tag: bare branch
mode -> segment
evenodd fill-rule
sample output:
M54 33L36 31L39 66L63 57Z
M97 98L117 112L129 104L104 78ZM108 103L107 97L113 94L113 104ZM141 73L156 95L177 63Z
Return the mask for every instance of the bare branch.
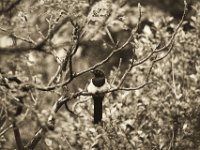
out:
M40 52L44 52L44 49L43 48L48 40L49 39L51 39L56 32L67 22L69 21L69 17L66 17L63 19L58 23L52 27L47 36L40 41L35 44L32 44L32 41L29 45L25 46L16 46L12 47L14 46L6 47L0 47L0 52L1 54L5 54L18 53L27 52L31 50L40 51ZM17 37L19 38L18 35Z
M161 48L156 50L158 52L163 51L164 50L172 44L174 40L176 35L178 32L178 31L182 24L186 16L187 11L188 9L187 8L187 4L186 0L184 0L184 11L181 19L175 30L167 44Z
M128 74L129 72L130 74L130 72L133 67L133 60L130 61L132 61L128 68L123 75L118 85L116 86L119 88L120 88L126 78Z
M174 39L178 31L178 30L181 26L186 15L187 5L186 1L184 1L185 5L184 12L180 22L179 23L174 32L171 38L165 46L159 49L158 50L159 44L156 48L156 49L151 52L153 53L150 53L147 57L135 64L131 64L124 74L118 86L119 88L122 85L127 75L131 70L134 66L137 66L145 62L152 56L153 56L154 53L158 53L161 52L169 47L169 48L165 55L157 59L154 60L151 67L149 71L149 73L150 75L151 69L152 71L153 66L156 62L161 60L168 56L168 55L171 51L173 47L173 45ZM149 75L147 77L147 82L149 78ZM155 57L157 58L157 56Z
M78 116L75 112L74 114L74 111L70 110L70 107L69 109L68 105L66 101L65 106L66 110L72 115L75 117L79 117Z
M48 123L47 124L49 129L53 130L55 127L54 128L55 124L55 119L54 117L57 112L65 102L67 102L68 99L62 96L63 97L61 97L56 101L51 110L51 113L48 119ZM28 143L26 147L31 150L33 150L41 139L46 133L47 131L48 133L48 129L46 128L41 128L41 129L37 131L37 132L30 142Z
M36 146L39 141L40 141L43 136L44 138L44 136L47 131L43 128L41 128L35 135L33 139L32 137L32 139L28 145L26 146L29 150L33 150Z
M113 45L114 44L115 44L114 40L108 28L109 27L105 27L107 33Z
M125 73L121 79L121 81L118 85L117 88L114 88L104 92L102 93L107 93L116 91L120 90L124 90L128 91L133 90L137 90L144 87L145 86L151 83L152 82L148 82L150 74L154 65L156 62L161 60L168 56L168 55L171 51L173 47L173 40L170 40L169 44L166 45L165 48L159 49L158 48L160 44L157 45L153 51L144 58L141 60L137 62L133 63L133 62L131 63L129 68L127 69ZM120 88L120 87L125 79L127 75L133 67L137 66L142 64L151 58L155 53L156 55L156 56L152 63L152 64L149 71L146 79L146 83L143 84L137 87L133 88ZM173 34L173 38L174 38L178 31L178 30L182 24L184 17L185 19L185 14L187 6L187 4L185 1L185 7L183 16L175 31L176 33ZM92 95L92 93L84 92L79 92L74 94L73 98L75 98L81 95L84 96L88 96ZM167 47L168 49L164 56L157 58L158 53L159 53L165 50ZM95 69L98 64L94 65L96 66L94 66L90 68ZM118 49L116 49L116 51L120 50L120 48ZM101 62L108 60L106 59ZM125 46L126 45L127 42L125 42ZM126 40L129 41L129 40L130 39ZM80 75L82 73L81 71ZM110 54L109 56L111 57Z
M73 71L72 60L73 56L76 54L79 44L79 26L73 23L73 21L71 21L71 22L74 27L73 33L72 36L73 44L70 49L71 50L67 50L66 49L67 53L61 64L59 65L57 70L55 74L51 79L48 84L48 87L54 82L58 75L62 73L64 71L68 72L66 70L67 65L69 65L69 77L70 75L69 79L70 81L72 80L74 75ZM66 72L65 76L67 74Z
M172 50L173 46L173 42L172 41L171 45L167 51L164 56L161 57L154 60L154 62L156 62L161 60L168 56L169 54ZM155 52L157 52L156 50Z
M138 4L139 12L138 23L135 30L133 30L131 35L122 46L113 50L105 59L98 63L97 63L93 66L81 72L77 73L72 77L75 78L84 74L90 71L91 70L95 69L109 61L112 56L116 53L122 50L123 50L123 48L129 44L132 39L134 34L132 33L136 33L139 27L139 25L141 18L141 9L140 4ZM149 54L144 58L141 60L134 63L133 66L134 67L144 63L145 62L155 54L163 51L167 48L173 43L173 38L174 40L176 33L177 35L178 30L181 26L185 17L187 8L187 3L185 3L185 7L182 19L181 20L173 34L171 39L169 40L168 44L167 44L163 47L159 49L158 50L159 45ZM39 90L45 91L49 91L55 89L55 88L63 86L68 84L73 80L69 78L69 79L65 81L62 83L57 84L52 86L44 87L39 86L35 85L34 87ZM171 50L171 48L170 47L170 51L167 52L165 56L166 57L169 53ZM157 60L158 62L161 58ZM164 58L163 56L162 60Z
M1 31L5 32L12 37L20 40L26 42L30 44L34 44L33 41L32 41L29 39L22 37L19 36L6 29L2 27L0 27L0 29Z
M62 66L63 62L62 64L59 64L59 65L56 72L51 78L48 84L49 87L54 81L55 81L57 77L61 72L63 67Z
M147 82L137 87L123 88L124 87L120 88L115 88L108 91L106 92L110 93L108 92L122 91L133 91L141 89L148 85L152 83L153 82Z
M72 21L71 22L74 28L72 37L73 43L73 45L70 51L69 62L69 69L70 79L72 80L74 76L72 63L72 59L73 57L76 53L78 49L79 45L79 40L80 32L79 34L80 29L79 26Z
M11 123L9 126L2 131L0 133L0 137L4 135L7 131L11 129L13 126Z
M108 90L101 93L109 93L122 90L125 91L130 91L137 90L143 88L153 82L149 82L149 78L155 63L163 59L168 56L168 55L171 51L173 47L173 42L178 30L182 24L183 20L185 17L187 3L185 2L185 7L183 16L181 20L173 34L171 38L165 46L159 49L157 48L160 46L156 46L153 51L150 52L147 56L140 60L135 62L132 60L131 64L123 75L117 87ZM82 75L88 72L93 69L95 69L109 61L112 56L116 53L124 49L131 41L133 39L134 33L136 33L139 27L141 16L141 9L140 4L138 5L139 11L138 23L135 30L133 30L129 38L125 41L123 45L119 47L115 47L113 50L105 59L91 67L78 73L73 75L72 72L73 74L72 62L69 62L69 68L71 76L70 78L63 82L52 86L42 87L36 86L38 85L33 85L33 87L39 90L48 91L55 89L55 88L63 86L69 84L73 79ZM131 70L134 67L140 65L144 63L154 56L155 56L149 69L149 71L147 75L146 82L139 86L135 87L130 87L128 88L122 87L123 83L125 80L128 74ZM90 96L94 94L84 91L79 91L81 92L72 93L71 95L65 96L60 97L55 103L52 108L51 113L48 120L48 122L54 129L55 123L55 115L61 107L69 101L76 98L80 96ZM37 144L40 140L45 134L48 130L45 128L41 128L35 135L30 142L27 147L30 149L34 149ZM71 61L73 56L76 52L78 47L78 40L74 42L74 47L70 53ZM157 58L160 53L165 52L164 56ZM168 49L166 53L164 49Z
M100 66L104 64L109 61L112 56L116 53L122 50L128 45L133 38L134 35L138 30L141 18L141 9L140 4L138 4L139 14L137 26L136 26L135 30L133 29L130 36L123 45L118 48L114 49L105 59L98 63L97 63L93 66L89 68L88 69L76 74L75 77L77 77L85 73L90 71L91 70L95 69Z
M15 122L13 122L13 130L14 134L17 147L17 149L22 150L24 150L24 147L22 143L21 136L19 129Z
M77 73L73 75L73 78L70 78L62 83L51 86L45 87L41 87L36 85L35 88L39 90L45 91L49 91L61 86L68 85L73 79L86 73L101 66L110 60L113 55L118 52L122 50L130 43L133 38L134 34L138 31L141 18L141 7L139 3L138 5L139 13L138 22L136 28L132 30L130 37L125 41L123 45L119 47L114 49L105 59L98 63L97 63L93 66L81 72ZM76 46L75 44L74 52L76 52L78 47L77 48L78 44L78 40L77 39L77 44ZM71 53L73 54L72 56L76 53ZM74 43L76 44L76 42Z

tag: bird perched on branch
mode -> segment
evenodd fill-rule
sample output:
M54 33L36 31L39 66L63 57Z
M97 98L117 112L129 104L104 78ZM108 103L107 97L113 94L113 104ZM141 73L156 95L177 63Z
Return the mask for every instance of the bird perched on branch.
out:
M97 69L95 70L90 71L94 74L94 78L91 79L90 83L87 88L88 92L92 93L94 95L92 95L94 103L94 119L93 123L96 124L98 124L102 119L102 115L103 111L102 104L105 94L106 93L102 93L109 89L109 85L105 76L104 72L100 70Z

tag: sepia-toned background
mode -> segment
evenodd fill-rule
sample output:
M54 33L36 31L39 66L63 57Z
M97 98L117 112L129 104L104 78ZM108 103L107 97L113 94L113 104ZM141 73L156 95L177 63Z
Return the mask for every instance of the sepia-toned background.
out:
M142 150L200 150L200 47L200 3L196 0L187 0L187 12L183 0L136 0L27 0L1 0L0 5L0 150L23 148L41 150L80 150L109 150L113 149ZM112 90L108 90L103 103L103 125L93 125L93 102L86 89L92 76L89 70L99 68L104 71ZM57 112L54 106L63 98L69 98ZM31 143L32 140L37 139L36 134L42 130L41 136L36 143ZM148 58L143 63L143 58ZM54 118L49 120L49 116ZM76 95L78 91L80 95Z

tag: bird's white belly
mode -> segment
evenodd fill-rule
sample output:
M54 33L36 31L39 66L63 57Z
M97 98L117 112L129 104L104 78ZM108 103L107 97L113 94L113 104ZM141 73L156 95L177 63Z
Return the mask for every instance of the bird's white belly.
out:
M89 93L93 93L94 94L98 92L102 92L107 91L110 87L107 81L108 80L105 80L105 84L104 85L100 87L96 87L92 82L92 80L91 80L89 85L88 85L87 89Z

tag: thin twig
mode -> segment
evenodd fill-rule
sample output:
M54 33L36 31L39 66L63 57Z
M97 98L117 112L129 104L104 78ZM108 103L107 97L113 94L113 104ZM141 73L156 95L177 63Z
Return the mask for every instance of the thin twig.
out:
M114 40L108 28L109 27L105 27L107 33L109 38L110 38L110 39L113 45L114 44L115 44Z
M187 4L186 0L184 0L184 10L181 20L177 26L175 30L167 44L161 48L155 51L157 51L157 52L165 50L168 46L170 46L172 42L173 42L175 37L178 32L178 31L182 24L186 16L186 14L188 9L187 8Z
M79 44L79 27L71 21L72 25L74 26L74 30L72 35L73 39L72 37L73 41L73 44L69 51L67 51L67 53L61 64L59 65L57 70L55 74L51 79L48 84L49 87L53 82L54 82L58 75L62 73L62 71L65 71L66 69L67 63L69 66L69 77L70 75L69 79L70 81L72 80L74 75L73 72L73 66L72 59L75 54L76 54Z
M48 84L49 87L56 79L61 72L62 64L59 64L59 65L56 72L51 78Z
M36 132L36 133L32 139L26 147L30 150L34 150L34 149L39 141L43 138L41 137L45 137L44 136L47 131L43 128L41 128L41 130L40 128L38 132Z
M11 123L9 126L2 131L1 130L0 137L5 134L8 130L12 128L13 126Z
M66 103L69 99L65 98L66 97L61 96L55 103L52 108L51 111L51 113L48 119L48 123L52 123L51 125L53 126L50 128L54 128L55 119L54 117L57 112L61 107L62 105ZM32 139L27 145L26 147L32 150L36 147L37 144L46 133L48 130L46 128L42 128L39 130L38 131Z
M187 4L185 0L185 7L183 16L172 37L169 41L167 45L160 49L158 49L158 45L150 54L149 53L146 57L139 61L132 63L130 67L131 68L126 71L129 72L132 68L133 67L142 64L151 58L154 54L158 55L159 52L163 52L167 47L168 49L168 50L163 57L157 58L154 60L150 68L149 72L147 76L147 81L150 79L148 79L152 70L154 64L158 61L164 58L169 54L172 49L175 36L177 34L178 30L182 24L183 20L185 17L186 6ZM114 49L105 59L91 67L85 70L74 75L73 78L75 78L90 71L90 70L95 69L100 66L104 64L116 53L120 51L130 43L132 39L134 34L133 33L136 33L138 29L140 21L141 15L141 9L139 4L138 6L140 14L138 20L138 24L136 27L135 31L132 31L132 34L130 36L122 46ZM55 119L54 116L54 115L61 107L63 105L67 102L80 96L90 96L94 94L92 93L87 92L83 91L81 91L72 94L67 97L60 97L53 106L52 108L52 112L49 118L51 118L48 120ZM28 146L29 149L34 149L37 144L47 131L43 128L41 128L35 135L32 139ZM117 91L121 90L125 90L129 91L136 90L140 89L150 84L152 82L145 82L145 83L137 87L133 87L127 88L121 87L121 83L119 84L120 86L115 88L113 88L103 92L101 93L108 93ZM54 88L58 87L69 84L69 83L73 80L69 78L68 80L64 82L53 86L45 87L39 87L35 86L36 89L42 90L46 91L56 89ZM126 78L126 74L125 74L121 81L123 84L123 80Z
M59 22L51 28L50 29L46 37L44 38L40 41L39 41L35 44L30 44L26 46L21 45L13 47L12 46L10 47L0 47L0 53L2 54L6 54L28 52L31 50L40 51L40 52L44 52L44 49L42 49L45 45L49 38L50 40L56 32L67 22L69 21L69 17L68 16L66 17Z
M22 41L24 41L28 43L34 44L33 41L32 41L29 39L22 37L19 36L6 29L2 27L0 27L0 30L7 33L9 35L13 37L14 38L18 39Z
M141 7L139 3L138 5L139 13L138 22L136 28L132 30L131 34L127 40L125 41L123 45L113 50L105 59L98 63L97 63L93 66L87 69L82 71L82 72L77 73L72 77L75 78L84 74L90 71L95 69L109 61L114 54L122 50L130 43L133 38L134 34L138 31L141 18ZM46 87L42 87L36 86L35 88L39 90L45 91L49 91L55 89L55 88L63 86L69 84L72 80L70 77L69 79L62 83L52 86Z
M119 84L117 86L119 89L121 86L124 82L128 74L129 74L133 67L133 60L131 60L131 63L128 68L125 72L120 80Z

